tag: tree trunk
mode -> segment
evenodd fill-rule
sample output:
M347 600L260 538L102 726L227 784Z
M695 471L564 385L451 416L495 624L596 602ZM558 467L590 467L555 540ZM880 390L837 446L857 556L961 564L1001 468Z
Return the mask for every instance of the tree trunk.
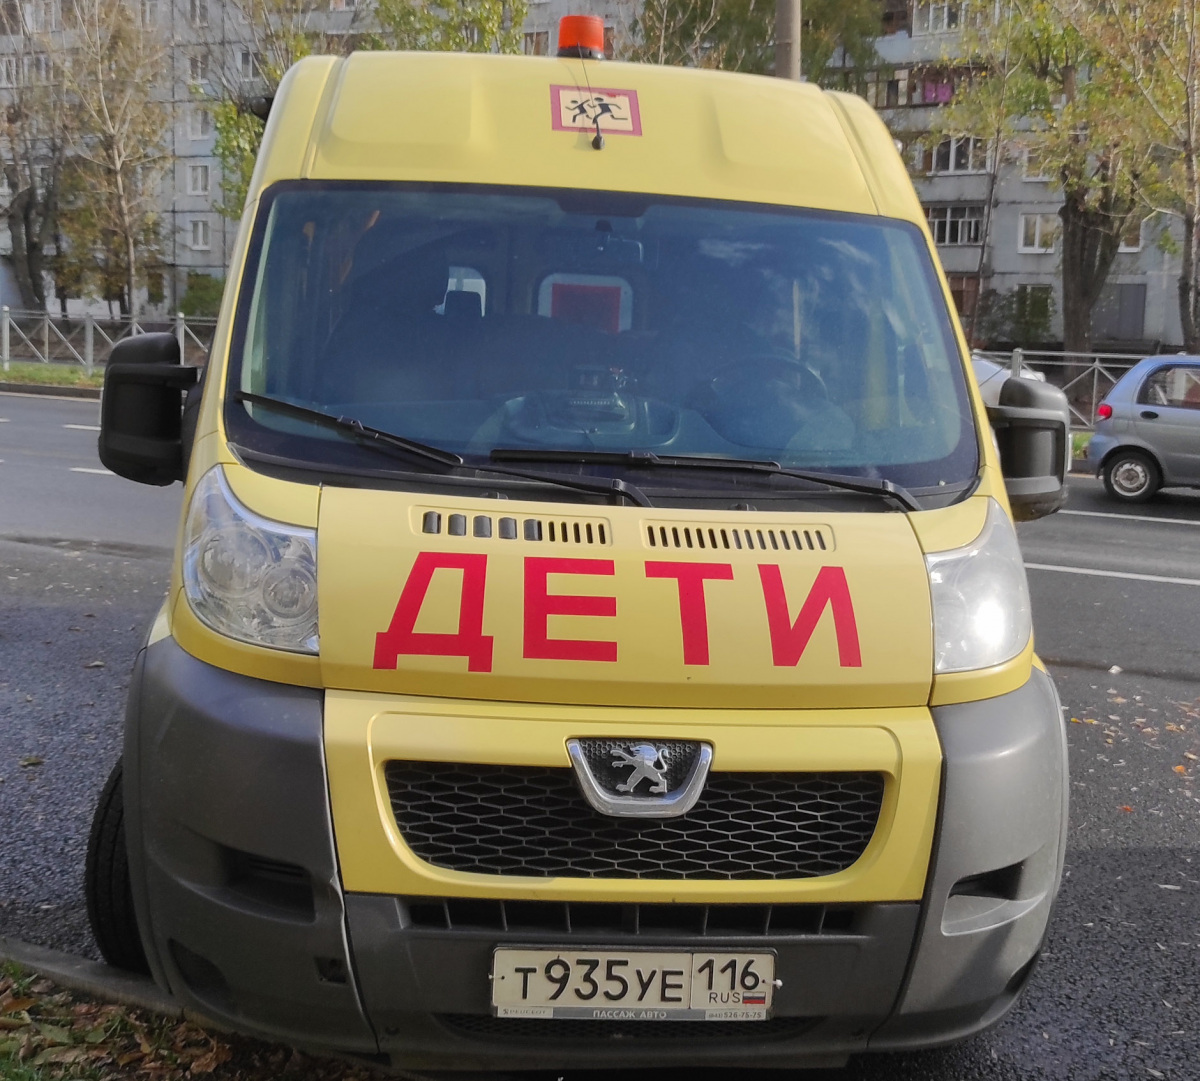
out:
M1093 310L1103 291L1120 245L1120 239L1132 209L1132 199L1116 193L1110 184L1101 188L1098 202L1089 204L1087 188L1066 188L1064 204L1059 212L1062 223L1062 309L1065 353L1088 353L1092 351L1091 323Z
M1183 215L1184 229L1184 241L1181 254L1181 270L1179 280L1179 310L1184 348L1188 353L1195 353L1197 349L1197 327L1194 313L1195 309L1194 298L1196 286L1196 240L1197 224L1195 207L1187 206Z
M27 310L36 310L38 306L36 293L28 257L27 227L27 208L32 194L28 187L18 188L10 171L9 176L10 185L15 191L8 209L8 224L11 242L11 257L14 273L21 296L21 306Z

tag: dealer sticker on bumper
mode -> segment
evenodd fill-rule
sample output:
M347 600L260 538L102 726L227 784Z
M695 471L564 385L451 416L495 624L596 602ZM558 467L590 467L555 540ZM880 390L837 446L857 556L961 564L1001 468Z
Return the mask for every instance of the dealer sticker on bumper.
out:
M628 1020L765 1020L770 1014L775 987L773 953L660 952L497 948L494 952L491 979L493 1009L498 1017L576 1018Z

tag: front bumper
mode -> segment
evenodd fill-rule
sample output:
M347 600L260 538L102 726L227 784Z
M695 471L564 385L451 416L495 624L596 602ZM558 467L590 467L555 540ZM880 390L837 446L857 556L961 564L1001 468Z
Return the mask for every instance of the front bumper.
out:
M815 900L777 895L693 894L680 906L660 889L632 901L599 892L563 899L561 888L496 891L423 888L407 895L344 889L329 804L325 748L326 705L321 692L253 680L200 663L166 638L140 656L130 699L125 753L127 824L135 902L151 966L158 981L197 1010L240 1028L307 1046L383 1055L409 1068L533 1068L681 1064L785 1066L836 1063L855 1051L929 1045L961 1038L994 1022L1012 1004L1038 952L1061 871L1066 811L1066 764L1063 726L1053 686L1040 670L1020 690L992 700L932 710L944 761L937 838L922 900ZM781 986L771 1022L676 1024L492 1019L486 980L492 949L499 944L775 950Z

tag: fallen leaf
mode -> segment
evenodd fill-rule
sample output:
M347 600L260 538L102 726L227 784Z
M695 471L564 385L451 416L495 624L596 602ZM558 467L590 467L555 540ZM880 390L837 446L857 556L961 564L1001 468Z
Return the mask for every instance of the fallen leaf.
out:
M1121 805L1118 809L1122 811L1128 813L1133 811L1133 807L1129 805Z
M84 665L85 668L92 669L105 667L105 662L99 660L95 660Z
M1108 673L1111 674L1120 674L1123 670L1120 666L1114 665L1109 668Z
M7 1001L0 1001L0 1015L15 1013L24 1010L37 1003L37 999L29 997L11 999Z
M1178 774L1185 774L1187 771L1185 766L1181 765L1177 765L1172 769Z
M27 768L39 766L44 763L44 759L39 756L33 755L21 759L19 764L23 768Z
M1115 696L1110 699L1111 702L1115 704L1122 704L1126 703L1127 699L1123 697L1119 696Z
M1160 888L1167 890L1176 891L1181 891L1183 887L1173 884L1158 884Z
M1072 717L1070 719L1071 724L1072 723L1082 723L1078 718Z

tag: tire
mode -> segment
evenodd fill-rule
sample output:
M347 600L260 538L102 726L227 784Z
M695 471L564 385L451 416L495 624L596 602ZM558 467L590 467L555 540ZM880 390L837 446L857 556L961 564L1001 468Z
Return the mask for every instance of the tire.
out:
M94 938L104 960L114 967L137 973L150 973L141 941L133 903L124 826L122 763L118 760L101 792L92 823L87 850L84 884L88 918Z
M1126 449L1113 452L1104 463L1103 478L1106 490L1111 497L1125 503L1142 503L1151 498L1161 485L1161 469L1151 456L1139 450Z

